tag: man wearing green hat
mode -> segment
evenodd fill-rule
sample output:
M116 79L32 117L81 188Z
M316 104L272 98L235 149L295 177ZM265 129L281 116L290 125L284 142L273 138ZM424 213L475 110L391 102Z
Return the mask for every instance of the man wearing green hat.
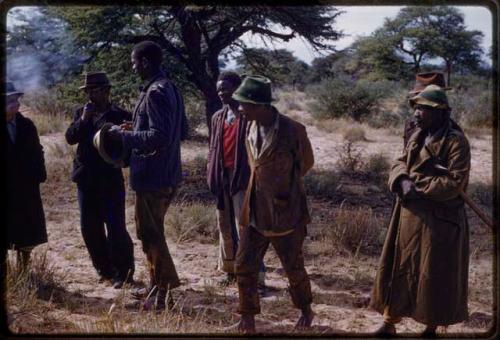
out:
M463 201L458 192L467 188L470 169L470 150L468 141L461 130L450 122L450 109L444 89L435 85L430 85L409 100L417 127L409 139L402 156L395 161L389 176L389 188L398 195L386 237L372 293L371 306L384 316L384 323L375 333L380 336L391 336L396 334L395 324L403 317L410 317L426 326L423 336L435 336L437 326L445 326L463 321L468 317L467 304L468 261L469 255L469 229Z
M243 333L255 333L255 315L260 313L259 295L257 289L259 267L270 243L272 244L288 277L290 285L289 290L295 307L301 310L301 315L296 325L296 329L303 330L310 327L314 316L311 306L312 298L310 282L304 266L302 247L306 232L306 226L310 221L303 181L303 177L313 165L314 161L312 148L303 125L279 113L275 107L271 105L271 83L269 79L259 76L247 76L231 97L239 102L239 110L249 122L246 131L246 146L250 171L250 178L245 193L240 215L240 241L236 255L235 268L239 293L239 312L242 316L235 329Z

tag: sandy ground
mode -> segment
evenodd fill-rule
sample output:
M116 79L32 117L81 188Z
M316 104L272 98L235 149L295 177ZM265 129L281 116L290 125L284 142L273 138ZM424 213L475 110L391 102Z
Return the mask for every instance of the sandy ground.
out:
M43 332L55 333L96 331L95 323L102 319L113 304L119 301L131 302L127 289L115 290L109 285L97 283L97 276L92 266L79 229L79 215L75 185L61 171L61 176L42 185L42 191L50 243L37 248L37 252L46 251L51 262L64 276L65 302L55 303L48 313L73 325L69 330L65 327L51 329L41 328ZM313 333L337 335L346 333L355 334L366 334L372 332L382 321L382 316L367 308L371 286L375 273L378 256L327 256L315 255L316 242L305 239L306 268L311 278L314 299L313 308L316 314ZM193 242L176 244L171 238L166 239L183 284L174 294L180 313L186 310L202 313L213 331L229 325L236 320L237 290L234 285L227 288L218 287L216 281L224 276L216 270L218 251L216 244ZM493 263L491 234L474 220L476 225L472 227L480 241L470 261L469 321L451 326L441 332L481 335L492 327L493 305ZM265 260L268 266L267 283L272 289L261 299L262 313L257 318L257 328L265 334L278 333L290 333L298 315L286 290L287 282L274 251L269 250ZM342 136L337 133L328 133L309 125L307 130L314 149L317 168L329 169L334 167L337 159L335 148L342 143ZM471 140L472 150L472 163L471 182L478 181L491 184L492 172L492 143L490 134ZM383 153L391 159L395 158L401 149L401 137L375 130L367 130L367 141L360 144L365 154ZM136 238L133 217L133 192L129 191L126 212L128 229L133 239L136 262L135 281L147 283L146 262L140 241ZM64 136L60 133L40 137L46 152L46 159L51 163L57 156L57 144L64 145ZM206 154L206 145L202 142L190 142L183 143L182 152L183 161L189 161ZM423 330L423 326L411 320L404 320L398 327L398 331L414 334ZM138 315L138 310L128 310L124 318ZM143 312L144 318L148 318L148 314Z

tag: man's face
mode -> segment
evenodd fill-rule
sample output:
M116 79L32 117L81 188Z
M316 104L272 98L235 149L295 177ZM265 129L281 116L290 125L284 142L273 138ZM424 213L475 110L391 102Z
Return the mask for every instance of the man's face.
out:
M249 103L240 102L239 105L238 111L249 121L251 121L258 120L262 113L262 109L263 107L264 106L255 104Z
M216 86L218 95L223 104L229 104L232 100L231 96L234 92L236 90L237 86L231 82L226 80L222 80L217 82Z
M423 105L416 105L415 107L414 116L416 123L418 127L425 131L431 128L435 128L439 124L441 116L440 110L437 110L429 106Z
M104 104L108 102L109 100L109 87L91 87L93 88L89 88L85 89L86 94L89 101L95 104Z
M19 101L20 95L11 95L6 97L6 119L7 121L11 121L19 110L20 106L20 102Z
M143 57L139 57L134 50L133 52L132 50L131 59L133 71L137 74L138 74L141 79L146 79L147 77L146 66L147 68L147 59Z

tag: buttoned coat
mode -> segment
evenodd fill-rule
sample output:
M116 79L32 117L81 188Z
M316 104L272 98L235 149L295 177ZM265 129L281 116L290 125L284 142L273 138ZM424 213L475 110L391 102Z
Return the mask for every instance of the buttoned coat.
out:
M180 143L183 130L183 122L185 115L183 98L177 88L166 76L163 72L159 72L148 81L142 89L133 114L133 131L124 131L123 136L124 148L129 151L130 183L133 190L138 191L153 191L170 187L176 187L181 180L181 166Z
M468 182L470 169L470 150L468 142L463 133L448 122L438 138L424 147L424 133L418 127L410 138L402 156L396 160L390 173L389 182L391 191L396 192L400 176L408 176L415 184L419 199L402 201L398 198L393 210L372 294L371 306L382 314L387 304L391 316L411 317L419 322L430 325L448 325L465 320L468 316L467 307L468 266L469 262L469 229L463 200L459 194L459 190L465 190ZM444 174L435 169L436 163L449 169L449 174Z
M17 249L22 247L33 246L47 242L47 236L45 218L40 192L40 184L46 180L46 171L43 151L36 128L32 121L21 114L16 113L16 138L14 144L5 130L7 190L6 225L7 247Z
M250 222L250 214L252 210L258 223L254 227L258 230L265 232L279 233L307 225L310 220L303 178L313 165L314 161L313 151L304 126L288 117L281 114L273 108L279 119L279 126L277 134L269 146L259 158L254 159L247 138L246 145L250 169L250 177L241 211L240 223L241 227L247 227ZM250 128L250 124L247 128L247 136Z

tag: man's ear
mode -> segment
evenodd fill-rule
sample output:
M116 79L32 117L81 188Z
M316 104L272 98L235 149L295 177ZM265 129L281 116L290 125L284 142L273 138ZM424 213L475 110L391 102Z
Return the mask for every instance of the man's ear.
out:
M149 61L146 57L142 57L141 60L141 62L143 66L145 69L149 69L149 65L150 65Z

